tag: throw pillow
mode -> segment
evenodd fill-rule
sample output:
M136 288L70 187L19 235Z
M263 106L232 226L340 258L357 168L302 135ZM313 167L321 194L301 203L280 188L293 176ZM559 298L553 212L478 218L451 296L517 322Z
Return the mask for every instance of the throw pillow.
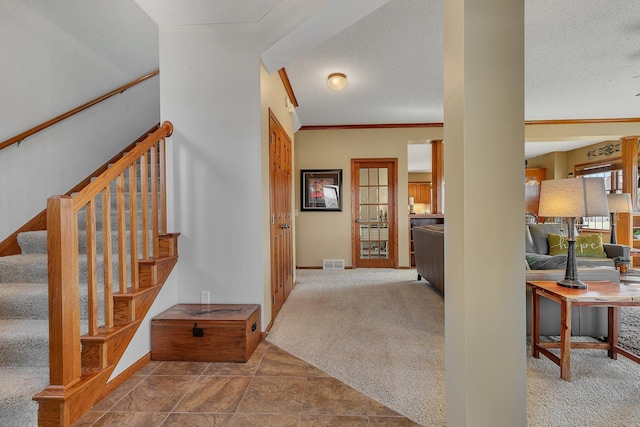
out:
M577 256L592 257L606 258L607 256L604 250L601 234L588 234L579 236L576 240L576 252Z
M525 253L525 258L528 264L532 270L539 270L558 269L566 267L566 254L553 256L534 253Z
M607 256L603 247L601 234L589 234L576 237L576 256L607 258ZM552 233L548 233L548 239L550 251L550 255L554 256L555 255L566 254L568 247L567 236L560 235Z

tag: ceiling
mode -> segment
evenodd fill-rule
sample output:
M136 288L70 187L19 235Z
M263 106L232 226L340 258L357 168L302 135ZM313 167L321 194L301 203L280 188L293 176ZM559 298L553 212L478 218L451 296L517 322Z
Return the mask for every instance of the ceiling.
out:
M180 25L188 23L251 22L264 29L261 40L269 44L261 58L271 73L284 65L299 105L295 114L300 125L391 124L443 122L443 0L150 0L135 0L160 25ZM640 116L640 62L640 0L525 0L525 120L628 118ZM561 141L539 141L525 144L526 158L552 151L562 151L592 144L599 140L568 140ZM326 77L333 72L342 72L348 76L349 85L338 93L326 87ZM280 34L275 29L278 18L289 23Z

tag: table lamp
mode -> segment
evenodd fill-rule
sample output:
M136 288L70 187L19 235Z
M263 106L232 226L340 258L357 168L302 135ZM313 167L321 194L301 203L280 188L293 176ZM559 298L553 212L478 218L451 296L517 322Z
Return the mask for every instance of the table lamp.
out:
M607 195L607 199L609 207L610 215L610 228L611 232L610 243L615 244L617 243L616 228L617 212L632 212L631 198L629 193L611 193Z
M566 217L568 225L568 232L567 243L568 247L565 278L557 283L561 286L580 289L586 289L587 285L578 278L575 245L575 217L607 216L610 211L608 205L603 178L570 178L568 179L548 180L542 181L541 186L539 205L539 215L545 217Z

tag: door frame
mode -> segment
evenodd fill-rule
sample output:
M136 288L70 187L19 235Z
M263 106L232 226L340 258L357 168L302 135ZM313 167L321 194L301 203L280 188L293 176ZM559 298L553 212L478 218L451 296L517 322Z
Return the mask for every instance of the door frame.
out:
M390 163L389 168L388 181L389 179L388 210L389 258L392 265L384 268L398 268L399 264L398 257L398 215L397 211L398 177L398 158L351 158L351 232L352 264L353 268L358 268L359 256L359 248L356 243L360 230L358 225L359 213L355 207L360 205L356 197L359 193L359 166L363 164Z

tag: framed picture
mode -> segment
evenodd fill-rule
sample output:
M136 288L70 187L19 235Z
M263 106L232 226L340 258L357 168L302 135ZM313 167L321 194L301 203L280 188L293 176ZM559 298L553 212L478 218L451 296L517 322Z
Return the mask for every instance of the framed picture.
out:
M336 170L301 170L301 211L342 211L342 169Z

